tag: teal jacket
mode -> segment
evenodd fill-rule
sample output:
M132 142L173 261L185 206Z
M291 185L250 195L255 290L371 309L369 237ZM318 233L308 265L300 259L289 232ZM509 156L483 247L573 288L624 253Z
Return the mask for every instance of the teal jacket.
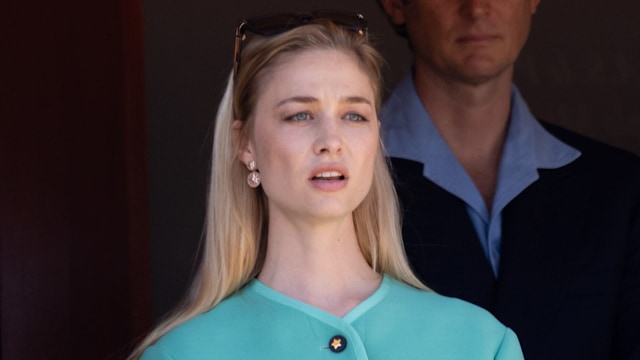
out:
M225 359L360 359L400 359L461 360L502 359L515 360L524 359L516 335L485 310L464 301L413 288L386 275L377 291L342 318L338 317L274 291L257 280L253 281L210 311L194 318L172 330L145 351L142 360L168 359L183 360Z

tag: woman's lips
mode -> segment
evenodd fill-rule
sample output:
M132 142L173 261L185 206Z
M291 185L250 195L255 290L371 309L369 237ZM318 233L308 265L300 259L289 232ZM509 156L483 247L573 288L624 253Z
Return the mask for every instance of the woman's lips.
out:
M341 189L345 187L349 177L345 175L346 171L340 168L334 168L326 168L316 169L312 174L309 180L314 187L324 191L336 191Z

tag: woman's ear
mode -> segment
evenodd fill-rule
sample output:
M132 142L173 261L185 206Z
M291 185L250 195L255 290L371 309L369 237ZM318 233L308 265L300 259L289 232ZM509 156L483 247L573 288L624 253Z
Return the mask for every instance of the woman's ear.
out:
M238 145L237 149L237 156L240 161L246 165L251 161L254 160L254 154L252 146L249 137L244 130L245 122L240 120L235 120L232 124L233 136Z

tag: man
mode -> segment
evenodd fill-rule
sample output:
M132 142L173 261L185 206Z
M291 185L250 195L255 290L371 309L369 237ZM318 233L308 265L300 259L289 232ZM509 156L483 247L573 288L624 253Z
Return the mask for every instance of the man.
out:
M392 23L406 33L414 56L414 67L391 94L381 113L385 144L392 162L404 214L405 247L414 269L427 285L439 293L462 298L486 308L518 334L526 359L640 359L640 160L632 155L535 119L512 81L514 64L526 40L539 0L380 0Z

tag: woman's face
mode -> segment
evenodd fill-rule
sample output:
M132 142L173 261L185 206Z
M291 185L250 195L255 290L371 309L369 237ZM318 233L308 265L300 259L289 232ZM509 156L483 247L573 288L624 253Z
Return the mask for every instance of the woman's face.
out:
M260 174L263 189L269 200L269 215L271 220L282 219L295 222L299 221L314 222L349 217L369 192L373 177L374 161L379 145L379 123L377 118L374 91L370 79L362 69L354 56L338 50L307 50L301 53L283 56L261 80L258 100L253 113L254 128L246 148L241 151L240 158L246 164L251 160L255 161Z

